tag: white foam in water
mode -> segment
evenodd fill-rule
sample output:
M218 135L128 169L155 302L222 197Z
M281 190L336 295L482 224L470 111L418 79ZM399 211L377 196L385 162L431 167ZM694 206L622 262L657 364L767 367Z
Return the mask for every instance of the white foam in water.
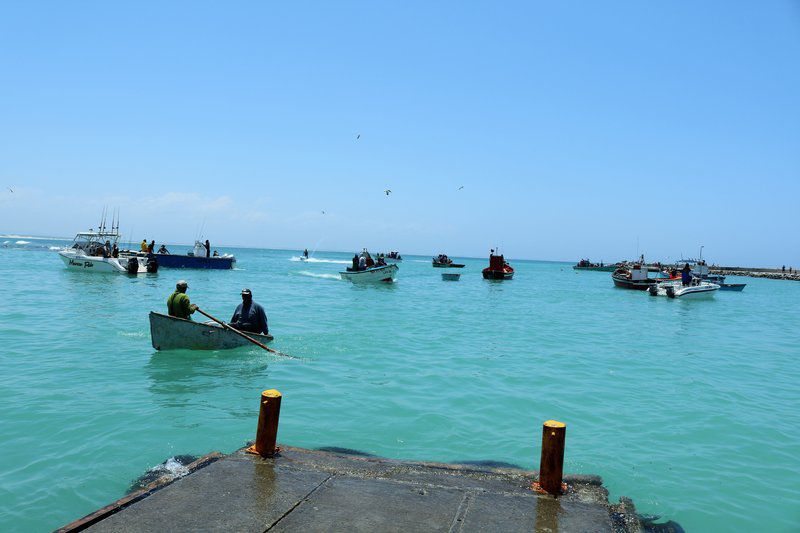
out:
M63 247L55 246L48 246L49 250L54 250L54 251L63 249L61 248Z
M322 274L314 273L306 271L301 271L297 273L304 276L322 279L328 279L339 280L342 278L338 275L330 274Z
M29 241L19 240L14 243L17 245L26 245L31 243Z
M164 470L175 477L180 477L185 475L189 473L188 468L177 461L174 457L170 457L163 465L159 465L157 468Z
M309 263L318 263L341 264L349 264L353 261L342 260L320 259L315 258L311 257L305 260L300 257L293 256L290 260L296 262L303 261Z

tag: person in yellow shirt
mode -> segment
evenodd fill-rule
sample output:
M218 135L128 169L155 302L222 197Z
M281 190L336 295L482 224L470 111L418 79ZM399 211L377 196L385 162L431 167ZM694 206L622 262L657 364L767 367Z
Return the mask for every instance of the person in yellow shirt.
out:
M145 253L148 252L148 244L146 240L147 239L143 239L142 244L141 242L140 250Z

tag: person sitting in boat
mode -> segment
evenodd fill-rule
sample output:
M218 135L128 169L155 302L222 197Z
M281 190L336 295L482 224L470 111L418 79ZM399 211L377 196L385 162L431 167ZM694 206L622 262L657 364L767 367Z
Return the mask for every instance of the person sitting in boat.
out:
M116 258L120 257L119 256L119 249L117 244L115 243L112 248L111 257Z
M219 257L219 254L217 250L214 250L212 257Z
M262 306L253 301L251 289L243 289L241 294L242 296L242 303L238 305L229 324L235 328L247 332L259 334L268 334L268 326L267 317Z
M358 260L358 265L357 269L360 270L366 270L367 266L367 260L365 256L361 255Z
M358 254L354 254L354 256L352 260L352 265L351 270L354 271L358 271L359 267L359 258Z
M681 278L683 286L687 286L691 285L692 277L691 271L691 267L686 263L681 272Z
M167 299L168 313L171 316L184 319L191 319L190 315L194 313L197 308L197 305L191 303L189 297L185 294L188 288L188 284L184 279L177 282L175 292Z
M165 246L166 245L162 244L159 249L158 252L158 254L169 254L169 252Z
M382 256L379 256L374 266L378 267L381 266L386 266L387 264L385 260Z

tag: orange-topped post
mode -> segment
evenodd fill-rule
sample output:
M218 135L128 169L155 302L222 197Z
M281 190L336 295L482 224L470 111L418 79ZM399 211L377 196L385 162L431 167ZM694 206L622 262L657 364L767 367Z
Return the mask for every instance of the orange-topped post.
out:
M270 389L262 392L260 402L260 409L255 444L248 450L269 458L277 452L276 443L282 395L278 390Z
M563 493L563 488L562 484L565 442L566 424L553 420L549 420L543 423L542 446L540 464L540 473L539 477L538 488L549 494L557 495Z

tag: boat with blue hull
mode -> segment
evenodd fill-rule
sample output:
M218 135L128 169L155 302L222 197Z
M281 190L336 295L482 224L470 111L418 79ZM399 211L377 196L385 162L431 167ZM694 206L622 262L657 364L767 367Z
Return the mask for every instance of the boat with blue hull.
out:
M158 261L159 267L166 268L210 269L230 269L234 268L236 261L235 257L231 256L211 257L187 255L159 254L152 254Z

